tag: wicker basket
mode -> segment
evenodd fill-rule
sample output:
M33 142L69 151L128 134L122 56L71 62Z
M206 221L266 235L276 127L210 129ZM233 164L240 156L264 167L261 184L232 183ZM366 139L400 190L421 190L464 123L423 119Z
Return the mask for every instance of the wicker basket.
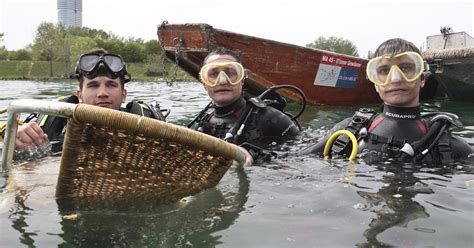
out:
M67 199L122 200L150 199L166 202L174 201L183 197L192 195L202 190L215 186L233 163L237 160L243 162L243 156L236 146L219 139L176 125L124 112L89 105L79 104L68 122L57 186L56 195L60 200Z

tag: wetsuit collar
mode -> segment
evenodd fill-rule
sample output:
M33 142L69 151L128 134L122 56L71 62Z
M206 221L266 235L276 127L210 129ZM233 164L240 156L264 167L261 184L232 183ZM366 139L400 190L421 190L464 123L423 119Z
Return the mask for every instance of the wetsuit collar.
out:
M244 98L242 97L241 97L235 101L231 104L223 107L214 106L215 110L215 116L218 117L224 117L229 115L242 108L246 105L246 102Z
M402 120L415 120L420 119L420 108L419 106L413 107L398 107L387 105L383 105L383 115L389 118L397 119Z

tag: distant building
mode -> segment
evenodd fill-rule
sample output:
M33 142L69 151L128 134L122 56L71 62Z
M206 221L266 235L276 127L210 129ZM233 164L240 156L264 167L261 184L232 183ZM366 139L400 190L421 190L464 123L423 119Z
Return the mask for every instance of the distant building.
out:
M73 26L82 27L82 0L57 0L58 16L58 22L66 27L71 27Z
M427 51L434 50L444 49L457 48L474 48L474 38L465 32L454 32L452 28L448 26L445 26L440 28L441 34L437 35L427 36Z

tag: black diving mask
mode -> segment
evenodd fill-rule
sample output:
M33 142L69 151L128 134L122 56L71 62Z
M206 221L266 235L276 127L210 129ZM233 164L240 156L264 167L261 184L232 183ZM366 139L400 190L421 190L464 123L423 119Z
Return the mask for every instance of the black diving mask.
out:
M104 75L112 79L123 76L125 84L131 80L131 75L127 72L125 63L120 55L112 54L108 53L104 54L91 53L87 53L80 56L79 60L76 66L76 76L84 76L90 79L94 78L100 75Z

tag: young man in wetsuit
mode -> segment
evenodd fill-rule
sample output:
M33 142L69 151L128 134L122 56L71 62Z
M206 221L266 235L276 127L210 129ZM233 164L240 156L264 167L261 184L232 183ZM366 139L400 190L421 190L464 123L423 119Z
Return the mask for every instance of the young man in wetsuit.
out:
M121 104L125 101L127 94L124 84L130 81L131 75L127 72L125 63L120 55L112 54L103 49L98 49L82 55L77 63L75 74L79 81L79 87L75 95L65 98L64 101L72 103L81 103L119 110L121 110ZM36 121L31 121L23 125L18 127L17 135L15 145L18 150L23 151L34 147L44 142L51 141L58 141L62 142L61 138L66 124L66 119L58 117L40 115ZM140 114L157 119L164 120L159 110L153 109L154 107L144 105L142 110L142 103L130 102L124 111Z
M212 102L207 108L202 111L194 121L190 123L189 127L204 133L220 138L224 139L230 142L244 147L245 152L251 152L248 157L247 164L252 163L253 159L259 156L261 148L266 148L274 142L282 141L293 138L299 134L299 129L289 117L280 111L270 106L261 106L257 107L242 97L242 91L245 75L245 71L240 61L240 54L234 51L224 48L219 48L209 53L204 60L200 73L200 79Z
M420 113L419 93L425 82L424 73L424 62L418 48L410 42L402 39L391 39L382 43L375 52L374 58L370 60L367 66L367 75L370 81L375 84L375 88L384 103L382 113L378 114L368 109L361 109L351 118L347 118L333 127L324 138L316 144L301 152L301 154L308 154L313 153L322 154L326 143L334 132L340 130L347 130L355 134L359 139L360 149L365 149L376 155L367 157L375 162L373 158L380 158L384 160L388 158L401 158L405 161L419 161L435 163L443 163L466 159L474 151L467 142L458 137L452 136L448 128L450 124L461 126L456 115L448 113L434 113L423 119ZM332 144L332 152L336 154L346 154L350 152L351 143L346 136L341 136Z

